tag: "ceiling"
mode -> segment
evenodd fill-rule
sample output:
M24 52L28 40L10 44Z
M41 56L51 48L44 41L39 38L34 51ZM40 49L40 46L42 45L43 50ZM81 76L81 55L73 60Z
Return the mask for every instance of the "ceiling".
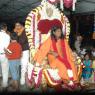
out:
M8 22L11 23L9 22L13 23L15 21L25 21L25 19L28 13L34 8L40 4L41 0L0 0L0 22L5 21L6 22ZM76 13L88 12L95 11L95 0L78 0L77 4L76 5Z
M86 11L86 13L90 12L94 12L95 14L95 0L76 0L78 1L76 5L76 11L74 12L79 13L85 13Z
M0 21L4 21L2 22L7 21L12 21L13 22L17 20L20 21L18 20L23 20L21 21L25 20L26 17L29 12L38 5L39 5L41 0L0 0Z

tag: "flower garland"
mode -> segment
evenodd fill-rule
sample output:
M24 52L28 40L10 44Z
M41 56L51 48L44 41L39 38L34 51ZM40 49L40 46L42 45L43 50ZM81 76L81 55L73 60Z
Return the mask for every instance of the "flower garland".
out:
M63 31L66 35L66 39L68 40L69 39L70 29L70 25L68 20L66 16L64 16L64 14L59 11L56 7L48 2L44 2L46 3L42 3L41 5L34 9L29 13L27 18L26 19L25 25L26 35L27 35L30 48L31 55L30 53L30 55L34 56L40 44L44 42L50 35L50 33L46 34L40 34L40 33L37 29L37 23L42 19L48 19L50 20L55 18L60 20L62 23L64 27L63 26ZM45 9L48 7L51 7L49 8L53 9L53 13L51 17L48 17ZM35 18L32 17L36 16L35 17Z
M32 59L37 51L39 46L45 41L47 40L50 35L50 32L47 33L49 34L40 34L42 33L38 30L38 26L37 26L39 21L45 19L51 20L56 19L60 20L63 26L63 32L66 36L64 37L68 40L69 40L70 28L70 24L66 16L58 10L55 6L51 4L47 1L48 2L42 2L41 5L31 11L28 15L26 19L25 26L26 33L28 40L28 41L30 48L30 57L29 64L32 63ZM52 79L48 82L52 84L50 85L56 85L59 83L55 83L57 77L58 77L58 80L60 80L60 78L58 76L55 78L55 73L54 76L50 77L51 73L52 70L48 70L49 73L50 71L50 75L47 73L48 78L47 76L47 78ZM34 68L29 65L28 68L29 69L28 72L28 77L30 80L31 76L31 70ZM50 16L49 17L46 11L47 8L50 8L52 12L53 9L53 13L49 13ZM55 79L55 80L51 80L54 79Z

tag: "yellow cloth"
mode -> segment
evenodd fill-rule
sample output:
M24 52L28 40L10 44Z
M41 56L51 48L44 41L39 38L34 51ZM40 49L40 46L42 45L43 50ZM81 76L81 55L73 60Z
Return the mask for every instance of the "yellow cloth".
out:
M92 68L94 68L95 70L95 61L94 59L92 66Z

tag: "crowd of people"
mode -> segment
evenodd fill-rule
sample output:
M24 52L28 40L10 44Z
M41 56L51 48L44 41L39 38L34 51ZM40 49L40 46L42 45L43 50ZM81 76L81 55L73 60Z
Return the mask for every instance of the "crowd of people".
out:
M27 71L27 66L29 59L29 47L28 40L26 35L24 26L20 23L18 21L15 25L14 31L10 33L7 33L7 25L4 23L0 25L0 63L2 71L2 84L3 90L6 90L8 86L8 74L10 69L11 76L12 78L11 87L17 91L19 90L19 82L21 86L24 86L26 84L25 81L25 75ZM66 41L62 40L64 37L64 36L62 33L62 32L61 28L57 27L53 27L51 30L51 38L50 38L41 46L39 50L36 54L33 61L35 62L36 61L40 64L42 60L47 54L48 52L48 59L51 67L53 68L57 67L59 71L59 75L62 79L63 81L66 80L71 80L70 83L71 85L73 80L77 83L79 82L78 76L76 73L75 65L71 63L73 62L72 59L73 58L68 51L72 52L71 51L70 48L67 43ZM94 76L93 79L94 82L95 80L95 47L93 47L91 52L88 52L86 48L81 48L81 44L82 38L81 36L78 36L75 42L75 46L76 52L81 59L83 63L83 67L82 72L81 79L83 79L84 83L84 85L90 83L90 78L92 78L92 74ZM65 58L67 59L62 59L63 55ZM64 72L68 72L67 73L65 76ZM53 48L56 51L52 51ZM62 51L59 49L62 48ZM57 44L54 43L58 42L57 43ZM56 49L57 47L58 49L58 50ZM67 64L62 64L65 63ZM47 45L48 43L48 47ZM51 47L52 45L52 49ZM70 71L70 75L69 73ZM53 44L50 44L51 43ZM62 53L63 51L63 54Z
M13 81L12 81L10 85L12 85L10 86L16 90L20 89L19 88L19 79L20 81L21 86L24 86L25 84L25 73L27 69L27 64L29 60L29 48L28 41L26 36L25 31L23 24L19 23L18 21L15 25L14 31L10 33L6 32L8 31L7 28L8 28L6 24L4 23L3 22L0 26L0 63L2 71L2 84L3 90L6 90L8 86L8 79L9 71L10 69L11 76ZM21 70L18 69L22 68L21 69ZM20 74L21 72L21 76Z
M95 83L95 47L92 43L92 45L89 45L89 42L87 46L82 46L83 37L80 35L79 34L76 38L75 44L75 48L78 55L80 56L83 63L83 66L81 78L82 81L81 81L84 85L88 85L88 87L90 83Z

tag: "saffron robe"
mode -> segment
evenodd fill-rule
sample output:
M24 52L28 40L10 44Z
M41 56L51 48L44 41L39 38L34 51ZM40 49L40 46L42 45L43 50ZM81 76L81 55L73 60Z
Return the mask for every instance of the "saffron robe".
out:
M52 38L50 36L39 48L34 57L34 59L37 63L41 64L45 57L47 56L48 58L49 63L51 68L55 69L56 68L60 71L58 72L59 76L62 78L63 82L64 80L68 80L69 81L70 80L67 73L67 69L68 69L65 64L66 64L68 63L64 63L58 59L58 58L48 52L53 51L54 51L53 44L55 42L52 42ZM64 49L65 53L63 52L62 51L61 40L59 40L55 43L56 45L56 47L58 51L58 55L62 57L68 57L66 58L70 65L73 72L73 81L79 82L78 81L77 67L76 67L74 62L74 58L72 54L72 52L67 41L64 39L64 47L65 45Z

